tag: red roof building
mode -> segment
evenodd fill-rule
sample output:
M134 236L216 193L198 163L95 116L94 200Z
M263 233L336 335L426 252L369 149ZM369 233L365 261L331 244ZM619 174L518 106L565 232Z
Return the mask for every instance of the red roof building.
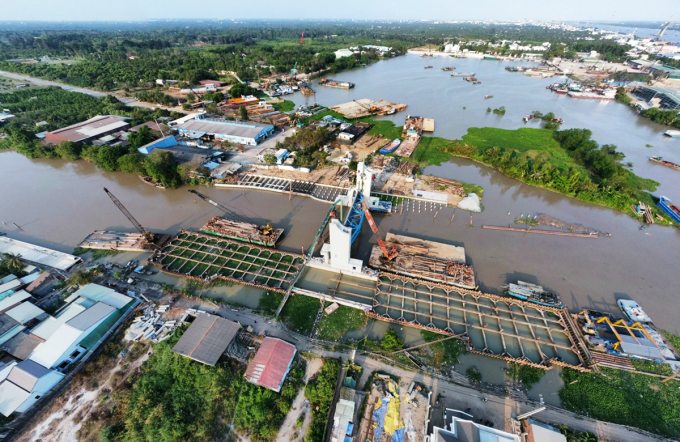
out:
M255 384L277 392L280 392L283 383L289 371L296 352L296 346L279 339L266 337L254 357L249 363L244 375L248 381Z
M227 83L225 82L224 82L216 80L201 80L200 79L199 84L206 86L204 85L213 85L217 87L221 87L225 85Z

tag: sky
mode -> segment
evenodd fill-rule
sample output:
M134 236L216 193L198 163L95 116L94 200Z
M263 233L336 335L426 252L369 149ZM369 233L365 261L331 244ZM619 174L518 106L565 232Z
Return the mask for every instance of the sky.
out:
M680 11L680 0L572 0L563 3L531 0L483 0L479 1L459 0L298 0L291 2L276 0L204 0L195 3L184 0L23 0L19 1L3 0L1 8L1 20L33 21L129 21L163 19L276 19L305 19L430 20L544 20L567 21L581 20L622 21L627 20L648 21L664 21Z

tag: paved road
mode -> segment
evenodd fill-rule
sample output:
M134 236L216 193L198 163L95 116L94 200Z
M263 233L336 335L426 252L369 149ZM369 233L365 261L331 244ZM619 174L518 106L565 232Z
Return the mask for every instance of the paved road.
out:
M38 86L56 86L68 91L74 92L78 92L90 95L94 97L101 97L107 95L112 95L117 97L122 102L128 106L132 106L148 108L160 107L158 105L142 102L130 97L124 97L111 93L97 91L90 89L72 86L52 81L15 73L3 71L0 71L0 76L6 77L22 81L26 81Z
M538 407L536 403L516 400L509 397L499 396L460 385L431 376L427 373L410 371L389 365L368 356L357 355L354 361L369 371L380 370L399 377L402 384L408 384L413 380L426 386L433 391L433 398L437 398L440 394L448 400L456 403L459 408L470 408L482 412L477 417L496 421L502 424L508 422L517 415L531 411ZM669 439L624 426L595 420L550 406L533 417L538 420L555 425L563 424L574 430L595 433L602 441L621 442L633 441L646 442L668 441ZM350 353L330 351L317 346L309 339L301 338L269 320L245 310L226 307L217 309L215 312L228 319L240 322L243 326L252 325L257 333L267 332L271 336L283 339L296 345L298 350L312 352L322 357L341 358L345 361ZM484 396L488 401L481 401Z

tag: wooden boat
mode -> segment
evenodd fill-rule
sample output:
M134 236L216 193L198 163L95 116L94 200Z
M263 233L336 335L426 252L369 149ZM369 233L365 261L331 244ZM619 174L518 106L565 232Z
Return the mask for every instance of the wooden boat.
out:
M391 153L398 148L401 144L401 140L399 139L395 139L388 145L380 149L380 153L383 154L387 154Z
M494 98L493 97L493 95L487 95L483 98L488 99Z
M669 161L663 160L663 158L658 156L654 156L649 158L650 161L655 162L680 171L680 164L677 164Z
M145 183L153 186L160 189L165 189L165 187L160 183L156 182L149 176L141 176L140 174L139 178Z

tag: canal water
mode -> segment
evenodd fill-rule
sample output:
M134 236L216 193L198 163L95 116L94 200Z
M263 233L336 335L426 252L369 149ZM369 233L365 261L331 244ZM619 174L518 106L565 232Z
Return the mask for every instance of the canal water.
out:
M674 272L680 259L680 231L654 225L640 232L638 220L612 210L583 203L549 191L521 184L487 167L462 158L447 163L426 168L425 172L484 186L484 212L474 215L455 209L408 211L390 216L376 216L382 235L389 231L466 247L467 261L474 266L481 290L499 294L507 281L537 282L559 293L573 312L588 307L616 313L616 299L629 297L638 301L660 327L678 333L677 278ZM357 83L354 90L346 91L315 86L318 102L328 106L363 97L408 103L410 108L392 117L399 125L408 113L436 118L436 135L451 138L461 137L469 126L493 126L511 129L523 126L520 117L534 110L552 111L565 120L565 126L590 128L598 142L616 144L635 165L635 173L661 181L661 193L680 202L680 173L645 161L647 155L658 154L680 163L680 141L662 138L664 128L639 118L626 107L614 102L603 103L556 96L543 88L551 82L504 71L505 62L440 58L425 60L409 55L333 77ZM196 229L221 211L190 195L187 187L176 190L160 190L142 183L136 176L99 170L86 161L32 160L9 150L0 154L0 231L14 238L69 252L93 229L135 230L101 189L107 186L147 229L175 234L180 229ZM200 191L219 201L237 207L258 223L268 221L286 230L280 248L297 253L310 245L329 205L305 198L265 192L204 188ZM612 234L611 238L586 239L483 230L482 225L508 225L519 215L546 213L570 223L580 223ZM356 256L366 261L377 238L365 227L357 242ZM458 71L473 71L483 83L475 86L438 69L446 65L456 66ZM486 106L504 106L508 110L504 117L486 114ZM433 64L435 69L423 70L425 64ZM483 100L486 94L495 95L492 100ZM300 94L293 99L304 102Z

